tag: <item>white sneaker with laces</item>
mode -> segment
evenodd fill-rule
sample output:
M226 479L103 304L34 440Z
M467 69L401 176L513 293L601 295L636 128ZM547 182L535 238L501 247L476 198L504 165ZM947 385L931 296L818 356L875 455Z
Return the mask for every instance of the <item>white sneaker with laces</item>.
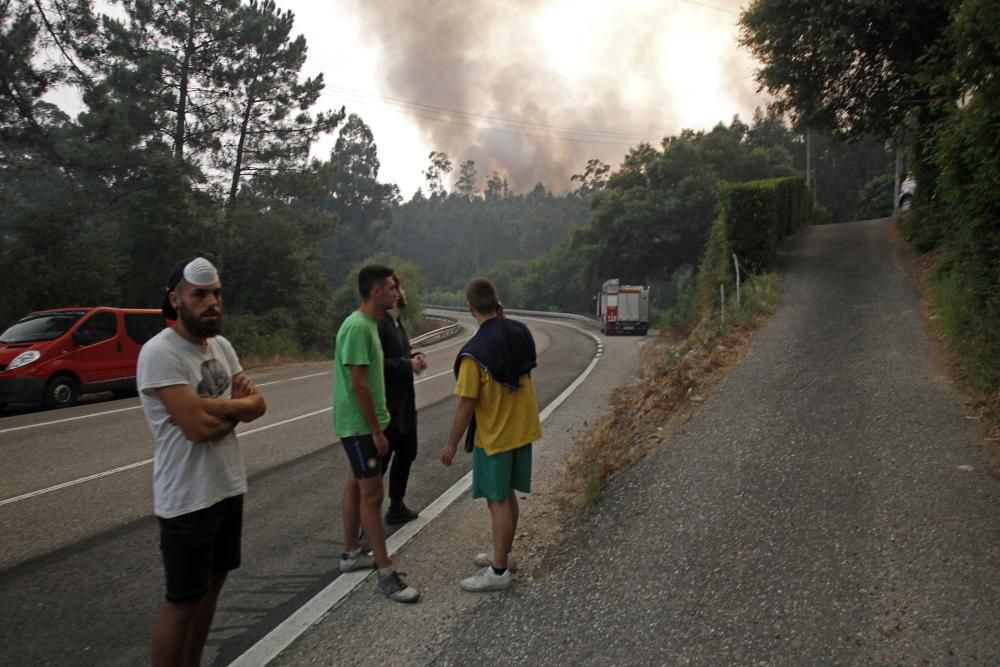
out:
M339 568L342 573L363 569L374 569L375 563L371 555L361 550L352 553L343 552L339 564Z
M490 565L481 569L477 574L460 581L460 585L462 589L468 592L484 592L507 589L513 584L513 578L510 569L506 569L503 574L497 575Z

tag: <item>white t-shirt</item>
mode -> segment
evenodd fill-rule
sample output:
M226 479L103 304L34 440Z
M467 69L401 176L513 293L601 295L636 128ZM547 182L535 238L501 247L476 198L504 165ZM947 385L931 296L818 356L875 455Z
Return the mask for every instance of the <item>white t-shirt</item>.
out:
M195 443L185 437L179 426L172 422L155 389L188 383L201 398L231 398L232 378L242 370L232 345L222 336L208 337L206 346L200 346L186 339L171 328L166 328L147 342L140 351L137 372L137 384L144 412L155 441L153 476L154 512L159 517L170 518L208 507L223 499L245 493L247 489L246 475L236 435L232 431L218 441Z

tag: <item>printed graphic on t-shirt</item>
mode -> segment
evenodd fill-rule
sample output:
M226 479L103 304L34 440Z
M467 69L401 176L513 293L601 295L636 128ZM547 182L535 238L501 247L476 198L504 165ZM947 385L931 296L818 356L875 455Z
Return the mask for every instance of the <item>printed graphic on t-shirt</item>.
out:
M213 358L203 362L200 367L202 378L198 385L197 390L199 397L206 398L218 398L223 396L229 387L231 382L231 378L223 365L217 360Z

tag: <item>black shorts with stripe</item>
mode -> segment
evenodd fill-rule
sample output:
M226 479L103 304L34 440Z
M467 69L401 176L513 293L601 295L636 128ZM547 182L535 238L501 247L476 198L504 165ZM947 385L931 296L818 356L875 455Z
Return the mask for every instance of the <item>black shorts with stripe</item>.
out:
M350 436L342 439L341 443L347 456L356 479L362 479L380 476L382 472L381 461L371 433L357 436Z

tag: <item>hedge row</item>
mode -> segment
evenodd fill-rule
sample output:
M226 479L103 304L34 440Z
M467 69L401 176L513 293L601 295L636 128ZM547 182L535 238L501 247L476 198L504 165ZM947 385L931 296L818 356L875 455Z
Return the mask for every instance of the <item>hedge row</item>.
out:
M753 272L762 272L771 268L780 242L804 223L809 221L811 210L810 199L803 179L798 176L733 184L723 184L720 190L722 217L727 238L732 250L740 259L741 263Z
M763 272L772 268L780 242L800 226L811 222L813 211L811 199L802 177L789 177L722 185L720 191L721 212L713 225L699 272L699 304L704 307L717 305L719 285L731 283L732 269L731 255L735 253L744 267L753 272Z
M931 157L940 174L936 187L937 204L916 209L916 219L933 228L945 258L936 277L936 306L961 358L961 362L975 388L988 394L1000 393L1000 153L997 148L1000 131L1000 81L992 79L977 90L974 98L962 108L957 108L936 128ZM926 250L929 246L914 238L917 249Z

